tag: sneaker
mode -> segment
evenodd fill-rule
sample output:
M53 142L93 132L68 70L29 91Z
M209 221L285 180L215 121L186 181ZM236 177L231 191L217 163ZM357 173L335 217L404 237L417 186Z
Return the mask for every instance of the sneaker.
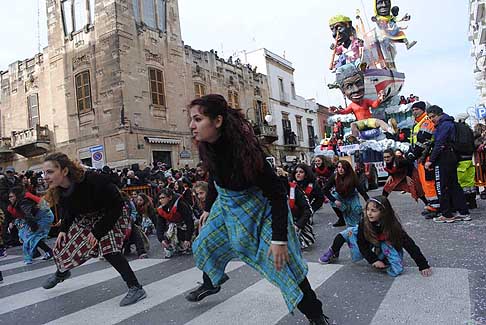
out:
M337 257L333 251L332 248L329 248L318 260L319 263L324 264L329 264L333 262L337 259Z
M3 281L3 276L1 270L0 272L0 283L4 282Z
M7 252L5 248L1 248L0 251L0 258L5 257L7 256Z
M30 265L33 264L33 261L31 260L28 260L24 261L25 266L26 265Z
M135 286L128 289L128 292L125 297L121 300L119 305L122 306L126 306L131 305L147 297L145 290L140 286Z
M171 248L164 248L165 258L168 258L166 259L173 257L175 253L175 250Z
M49 260L53 258L53 256L51 252L47 252L43 255L45 256L41 259L44 260Z
M196 302L201 301L201 300L210 295L216 294L221 290L221 286L217 286L210 288L209 288L203 284L198 288L196 290L192 291L185 297L187 301Z
M138 258L141 259L145 259L149 256L145 253L141 253L143 254L140 254Z
M469 214L464 215L460 214L459 214L453 218L457 221L472 221L472 219Z
M418 43L416 42L418 41L413 41L406 44L407 51L408 50L409 50Z
M433 218L433 221L437 223L454 223L452 222L456 221L455 217L452 217L454 216L448 218L443 216L439 216L441 217L437 217Z
M317 318L315 318L309 319L309 324L312 325L329 325L329 317L325 316L327 315L322 315Z
M42 285L44 289L50 289L54 287L58 284L69 278L71 276L71 272L69 271L67 271L62 274L59 274L56 270L56 273L52 274L44 283L43 285Z

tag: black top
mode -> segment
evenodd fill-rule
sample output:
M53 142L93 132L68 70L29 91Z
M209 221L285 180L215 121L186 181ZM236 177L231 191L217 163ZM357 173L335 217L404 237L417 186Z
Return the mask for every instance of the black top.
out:
M315 182L312 182L312 190L308 197L310 203L312 207L313 212L317 212L322 206L324 202L324 194L321 187L319 185L317 181L313 181ZM305 192L305 191L308 186L310 182L304 180L304 181L297 182L297 183L301 189Z
M254 183L250 183L242 181L234 181L231 176L234 164L232 154L227 145L225 145L221 139L210 146L216 155L216 170L211 170L208 183L209 187L204 211L209 212L218 195L214 182L219 186L226 189L236 191L241 191L255 186L261 190L266 198L270 201L272 216L272 240L279 241L287 241L287 219L289 210L287 200L287 191L285 187L282 183L269 163L264 162L264 169L261 174L257 176ZM263 155L262 159L266 159Z
M181 223L185 224L186 228L186 231L179 234L183 237L181 239L185 241L191 241L194 231L194 227L193 212L189 205L184 201L182 197L178 200L179 196L175 196L166 206L161 207L165 212L169 213L172 208L177 201L177 212L181 214L182 219ZM157 219L157 226L158 224L157 232L157 236L159 241L167 240L165 233L168 229L168 221L158 214Z
M312 207L307 196L303 190L297 186L295 189L295 208L291 210L295 225L300 229L303 229L308 222L313 213Z
M420 272L421 271L430 267L426 259L422 253L420 249L411 238L403 229L401 235L401 240L403 248L408 252L419 268ZM371 264L379 260L377 255L372 251L373 244L366 240L364 233L364 229L363 220L361 220L358 229L358 241L357 239L359 249L364 258ZM374 226L377 233L381 232L379 226Z
M336 185L336 173L334 173L329 179L327 183L324 187L323 190L324 194L331 202L335 202L336 198L331 194L331 189L335 187ZM369 197L366 191L363 187L357 185L356 190L358 191L365 201L369 201ZM354 189L347 189L347 196L343 193L339 193L343 198L347 198L352 194L354 193Z
M72 183L71 187L61 192L59 204L62 221L61 226L61 232L67 232L75 220L82 214L95 213L100 213L104 217L93 226L92 233L98 241L109 232L113 227L122 214L123 200L117 187L110 180L106 175L98 174L91 172L86 172L80 183Z

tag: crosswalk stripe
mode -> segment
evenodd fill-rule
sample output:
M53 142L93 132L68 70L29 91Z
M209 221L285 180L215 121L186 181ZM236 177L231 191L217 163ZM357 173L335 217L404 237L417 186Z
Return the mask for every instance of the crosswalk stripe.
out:
M427 278L423 277L417 272L417 268L408 268L405 273L394 279L392 286L388 291L373 319L371 324L452 324L465 324L471 317L471 308L469 291L468 270L463 269L443 268L434 268L432 276Z
M22 256L18 255L8 255L4 257L0 257L0 262L1 262L17 258L19 258Z
M4 276L4 280L3 283L0 283L0 287L2 286L11 285L20 282L36 278L53 273L58 269L55 265L50 265L48 266L30 271L22 272L7 276ZM85 266L99 261L98 259L92 258L82 265Z
M34 260L34 263L30 265L26 265L23 261L16 262L2 265L0 265L0 271L6 271L12 269L23 267L29 267L32 265L37 265L42 263L46 263L48 262L40 259L36 259L38 260Z
M78 325L83 324L115 324L126 319L164 302L195 287L196 281L202 280L202 272L196 268L191 268L150 284L143 287L147 292L147 298L131 306L120 308L119 303L124 295L121 295L98 304L52 321L46 324L52 325L56 324L63 325L74 324ZM234 270L245 264L241 262L230 262L226 269L226 273Z
M10 296L5 297L0 299L0 315L21 308L69 293L89 286L107 281L114 278L119 277L119 273L113 268L111 267L106 269L82 275L66 281L56 287L49 290L46 290L41 287ZM140 259L129 262L134 272L160 263L168 261L167 259Z
M226 325L231 318L231 325L262 324L274 324L287 315L288 311L280 291L266 280L261 280L238 294L217 305L210 310L193 319L184 325L210 324L213 325ZM309 281L312 287L316 288L321 285L343 266L337 264L321 265L317 263L309 263Z

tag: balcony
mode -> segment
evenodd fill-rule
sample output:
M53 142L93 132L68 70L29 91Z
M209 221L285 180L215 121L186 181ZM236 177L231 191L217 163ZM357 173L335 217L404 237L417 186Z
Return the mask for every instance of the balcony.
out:
M43 154L50 150L50 137L49 130L47 126L42 126L38 125L35 127L19 131L12 131L12 145L11 147L14 152L25 157L31 157Z
M278 138L277 129L275 125L256 125L254 128L255 134L266 144L270 144L274 142L279 139Z
M289 95L285 92L280 92L280 96L279 100L281 104L287 106L287 105L291 103L290 102Z
M295 133L290 129L284 129L284 147L288 147L290 149L294 149L297 147L298 147L297 137Z
M14 154L13 150L11 148L11 138L9 137L1 137L0 140L0 161L8 161L12 159Z

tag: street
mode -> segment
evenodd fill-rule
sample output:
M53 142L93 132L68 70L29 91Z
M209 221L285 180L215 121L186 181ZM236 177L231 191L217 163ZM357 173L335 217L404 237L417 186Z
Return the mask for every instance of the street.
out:
M298 311L290 316L279 292L248 267L237 261L231 262L226 270L231 279L224 284L220 293L197 303L186 302L184 295L202 281L201 272L195 268L192 256L182 256L165 260L155 237L151 237L151 248L148 259L130 261L131 265L148 294L147 298L132 306L119 307L118 303L126 292L125 284L115 270L105 261L94 259L74 270L71 278L50 290L41 289L41 284L55 269L54 263L37 260L31 266L24 266L20 247L8 249L8 257L0 259L0 268L5 280L0 286L0 324L234 324L308 324L304 316ZM423 278L408 254L404 252L406 271L400 277L392 278L385 273L373 270L365 261L353 264L347 247L343 247L337 264L323 265L317 263L318 257L331 243L338 229L330 227L337 218L326 204L314 218L317 243L303 254L309 263L309 278L323 304L324 312L337 324L486 324L486 278L485 274L486 254L486 217L480 215L486 203L478 199L479 208L472 212L473 221L448 224L437 224L420 216L422 204L414 202L409 195L395 192L389 197L405 229L422 250L434 272L430 278ZM381 189L369 194L379 195ZM54 239L50 239L49 244L53 245Z

